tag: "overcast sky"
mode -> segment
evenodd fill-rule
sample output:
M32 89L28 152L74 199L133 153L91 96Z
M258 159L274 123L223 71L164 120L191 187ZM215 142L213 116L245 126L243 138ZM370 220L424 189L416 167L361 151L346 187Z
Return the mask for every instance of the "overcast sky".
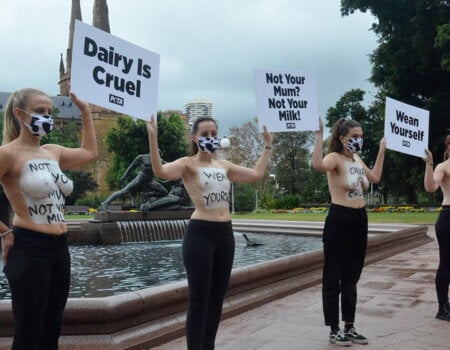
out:
M324 116L326 112L344 93L353 88L367 90L366 101L371 101L375 89L368 81L371 68L368 56L377 45L375 36L370 28L375 19L369 14L356 13L347 17L340 17L340 0L315 1L307 0L227 0L222 1L200 0L108 0L111 34L160 54L159 110L173 109L184 110L184 105L194 98L204 98L213 101L213 114L218 121L221 135L226 136L230 126L239 126L256 115L256 107L253 70L257 68L279 70L312 72L316 75L320 113ZM2 44L0 66L0 91L9 92L25 87L38 87L51 95L58 95L60 53L66 53L68 42L71 0L0 0L0 34ZM88 24L92 23L93 0L81 0L82 20Z

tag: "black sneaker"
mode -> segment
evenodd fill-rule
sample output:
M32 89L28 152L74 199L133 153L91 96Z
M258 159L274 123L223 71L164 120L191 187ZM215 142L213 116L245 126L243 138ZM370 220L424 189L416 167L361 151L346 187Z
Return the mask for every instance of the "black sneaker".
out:
M443 320L450 321L450 314L445 311L441 310L440 309L436 315L436 318L439 319Z
M450 307L448 302L444 303L440 303L439 305L439 309L436 315L436 318L439 319L443 320L450 321Z
M343 331L342 330L339 330L335 331L331 331L329 337L330 342L337 345L342 346L351 346L352 344L352 342L345 336Z
M344 336L352 342L359 344L368 344L368 342L367 338L360 334L356 332L355 328L353 327L349 329L344 331Z

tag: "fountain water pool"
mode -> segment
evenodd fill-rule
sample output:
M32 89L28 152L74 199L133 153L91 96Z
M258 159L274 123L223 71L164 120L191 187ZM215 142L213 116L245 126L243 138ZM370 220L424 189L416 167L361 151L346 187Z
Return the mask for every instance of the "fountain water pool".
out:
M65 313L61 342L61 350L67 349L148 349L162 344L183 334L185 327L185 322L188 293L186 279L176 282L100 298L69 298ZM280 258L233 269L222 315L224 319L236 315L298 291L319 284L322 278L323 254L322 249L286 256ZM366 259L366 265L423 244L433 240L427 234L427 226L369 224L369 235ZM324 223L306 222L233 220L234 231L253 232L250 238L257 232L268 232L304 235L312 233L320 237ZM10 300L0 300L0 350L10 349L14 327ZM83 229L85 233L98 235L98 230ZM103 228L108 232L117 225L113 223ZM100 241L96 236L82 241ZM84 239L84 232L79 235ZM117 232L119 240L121 232ZM263 246L246 250L258 249Z
M70 297L78 298L93 297L103 297L142 289L161 285L185 279L185 271L182 260L181 248L182 240L125 243L114 245L70 246L72 258L72 283L70 291ZM253 247L248 246L241 233L235 232L236 246L234 268L250 265L275 259L281 257L321 249L322 245L320 237L297 236L278 234L262 234L248 233L249 237L256 237L260 240L264 241L265 245ZM0 299L6 299L10 297L4 274L0 274Z

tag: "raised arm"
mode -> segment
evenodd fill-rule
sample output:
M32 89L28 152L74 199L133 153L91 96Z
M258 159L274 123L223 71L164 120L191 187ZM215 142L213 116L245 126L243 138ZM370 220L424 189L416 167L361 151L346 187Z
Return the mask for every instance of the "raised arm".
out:
M315 141L313 150L312 163L314 169L323 172L331 171L335 169L337 165L336 157L329 155L323 158L323 123L321 118L319 116L319 129L315 133Z
M133 161L127 168L123 175L121 177L119 181L121 183L122 183L126 180L128 176L142 161L142 159L143 155L138 155Z
M384 137L380 140L380 146L378 154L375 163L374 167L371 169L366 168L365 170L367 178L368 178L369 182L374 183L380 183L383 167L385 154L386 146L386 141Z
M262 179L270 161L270 155L272 148L272 136L267 130L266 126L263 126L263 133L264 141L265 145L261 155L253 168L248 168L229 163L230 165L227 176L231 181L244 183L248 183L257 181Z
M183 162L179 160L163 164L159 153L157 121L154 115L152 115L149 121L146 122L147 129L149 137L150 155L152 169L154 174L159 177L168 180L177 180L181 178L184 170Z
M80 109L82 118L82 139L80 148L70 148L54 145L46 145L49 150L57 152L59 155L59 161L61 169L68 169L78 167L86 164L94 159L98 156L97 144L95 130L91 114L87 103L81 100L71 91L70 96L75 105Z
M424 187L427 192L435 192L439 187L442 180L444 176L444 173L440 163L433 172L433 156L431 152L426 148L426 157L424 160L426 164L424 180Z

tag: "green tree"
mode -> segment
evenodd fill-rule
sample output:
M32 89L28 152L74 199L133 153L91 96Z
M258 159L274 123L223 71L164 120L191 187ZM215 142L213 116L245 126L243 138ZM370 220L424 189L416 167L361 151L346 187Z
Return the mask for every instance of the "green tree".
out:
M235 197L235 212L252 212L255 208L255 191L254 187L249 184L236 184L234 189Z
M112 153L112 165L107 174L106 181L110 189L116 189L121 187L120 179L137 155L149 153L148 135L144 121L137 119L133 119L127 116L119 116L115 125L107 131L105 141L108 151ZM166 161L172 161L187 154L187 145L185 139L185 127L179 115L173 114L168 118L164 118L160 112L158 112L158 136L159 146L162 158Z
M441 66L444 71L450 72L450 23L446 23L437 27L437 33L434 46L441 56Z
M328 203L330 202L330 198L327 181L326 173L316 171L311 165L309 168L305 170L305 176L301 193L301 201L302 205L316 205Z
M133 119L127 116L119 116L116 121L115 125L109 129L106 134L105 141L108 150L112 155L112 165L108 170L106 178L106 181L110 189L116 189L121 187L120 179L137 155L149 153L148 137L144 121L137 119Z
M245 122L239 127L235 126L231 127L230 130L231 138L230 136L231 150L228 155L229 160L237 164L247 167L253 167L260 156L264 146L264 140L262 134L258 128L258 119L255 117L250 120Z
M367 117L367 113L366 109L362 106L361 102L363 101L365 92L360 89L352 89L344 94L341 98L337 101L335 106L328 109L327 114L326 126L331 128L339 118L343 117L347 117L355 120L359 122L364 121Z
M162 117L162 113L158 113L158 128L159 132L158 137L161 156L165 161L171 161L187 155L188 151L188 144L186 143L185 130L185 126L179 114L173 113L167 118Z
M245 122L240 126L234 126L230 128L230 148L223 150L223 155L225 158L238 165L252 168L256 163L260 156L264 146L264 139L258 128L258 119L255 117ZM268 190L268 186L269 172L266 171L265 178L261 181L247 185L253 188L253 198L255 190L258 190L262 197L264 197Z
M96 181L92 177L90 173L80 170L65 170L66 175L74 181L74 187L73 191L70 196L66 197L66 205L74 205L81 198L83 198L86 193L90 191L94 191L98 189L98 185Z
M42 145L47 144L56 144L61 145L65 147L71 148L75 148L80 147L80 144L78 136L80 131L79 125L74 121L69 122L65 123L60 128L56 127L49 133L43 137L42 136L41 143Z
M450 71L448 67L448 60L450 52L449 36L450 6L449 1L435 0L400 0L396 1L382 0L341 0L341 11L343 15L348 15L358 10L363 12L370 11L378 21L372 25L372 29L378 37L379 45L371 55L372 71L370 79L379 89L379 96L389 96L409 104L430 110L430 123L429 144L435 158L440 160L443 152L443 140L450 127ZM423 191L422 181L424 168L423 163L419 158L396 154L392 156L394 169L398 179L397 184L402 184L405 192L407 202L415 203L417 199L417 194ZM401 187L390 184L392 189ZM397 193L399 199L401 194Z
M278 134L273 143L274 149L272 156L272 162L274 166L274 172L280 187L285 189L287 194L301 194L305 189L305 184L311 176L310 153L309 149L312 144L313 136L313 132L284 132Z
M273 148L269 170L262 181L252 184L253 188L258 191L262 208L271 209L275 207L276 201L287 194L293 194L307 203L326 201L328 191L322 191L326 186L326 179L322 176L317 176L310 163L310 149L313 133L309 132L285 132L274 134ZM264 140L259 130L257 118L253 118L240 126L233 126L230 130L231 134L230 138L231 144L230 149L224 151L225 157L236 164L252 168L256 163L264 147ZM320 187L319 192L316 187Z

